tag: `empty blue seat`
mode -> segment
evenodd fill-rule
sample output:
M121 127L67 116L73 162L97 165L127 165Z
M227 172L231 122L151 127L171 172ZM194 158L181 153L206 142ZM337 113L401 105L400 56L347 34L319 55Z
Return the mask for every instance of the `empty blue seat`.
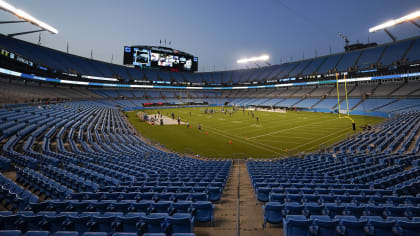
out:
M172 203L172 213L191 213L192 209L192 201L179 201Z
M107 236L107 233L103 232L86 232L82 234L80 235L82 236Z
M222 194L221 193L221 189L217 187L209 187L207 188L208 196L208 200L213 202L221 200L220 199Z
M160 201L151 204L151 212L160 213L169 213L170 211L172 202L168 201Z
M182 213L176 213L172 216L168 217L168 219L170 227L170 231L172 234L177 233L192 233L193 231L194 219L195 218L190 215L192 214Z
M130 233L120 232L116 232L118 233L113 233L112 236L137 236L137 233Z
M257 199L262 202L268 202L269 200L269 195L271 191L271 188L265 187L261 187L257 188Z
M285 219L283 220L283 224L285 236L295 236L293 235L310 236L309 227L312 223L312 220L308 220L305 216L301 215L287 215Z
M154 192L142 192L144 193L140 193L139 195L142 200L155 200L156 196L156 193Z
M269 197L270 202L275 202L284 203L286 199L287 195L286 194L278 193L271 193Z
M202 202L198 201L191 204L194 209L194 212L195 220L199 222L211 222L214 227L214 205L210 202L204 201Z
M12 212L3 212L5 213L4 215L0 215L0 229L5 230L15 230L19 229L17 224L16 224L17 222L20 218L20 216L16 214L12 214Z
M395 226L395 221L385 221L382 217L378 216L363 216L362 215L361 220L367 220L368 224L368 227L367 227L369 235L381 236L385 236L389 235L390 236L394 235L393 230L394 224Z
M23 235L28 236L49 236L50 233L47 231L28 231Z
M124 214L128 212L131 205L130 203L126 202L114 202L116 203L111 203L113 204L106 209L111 210L117 212L123 212Z
M420 208L419 206L415 207L417 206L410 206L408 207L406 212L409 217L415 218L420 217Z
M65 230L64 226L63 228L63 223L66 221L67 217L68 216L60 214L58 215L44 215L44 227L48 228L51 233L54 233L58 231Z
M189 193L174 193L172 197L172 198L174 201L187 200L189 199L190 195Z
M408 215L406 211L407 209L406 207L390 205L387 205L385 209L384 214L387 218L388 216L397 217L407 217Z
M174 233L176 234L172 234L172 236L196 236L196 234L194 233Z
M164 192L156 194L156 198L160 201L167 201L171 200L174 193L170 192Z
M303 196L300 194L288 194L287 197L287 202L292 202L301 203L302 201Z
M291 203L286 203L284 204L283 215L301 215L303 214L304 206L302 204L295 202L289 202Z
M151 204L152 202L145 201L141 201L141 202L132 203L130 208L129 211L132 212L144 212L148 213L150 210Z
M310 202L318 203L320 199L319 195L313 194L305 194L303 197L302 201L305 202L309 203Z
M141 227L141 218L147 214L145 213L127 213L126 215L120 216L116 218L116 223L115 221L114 228L119 232L132 233L136 233L140 231Z
M279 203L275 202L269 202L261 207L263 207L263 215L264 217L263 228L265 228L267 222L273 224L281 224L283 219L283 216L284 204Z
M399 221L398 221L396 223L395 231L396 231L398 235L411 236L418 236L420 231L420 222Z
M322 215L322 214L324 207L320 205L317 203L311 202L307 202L309 203L304 203L304 207L303 211L302 211L304 215L308 217L312 215Z
M365 231L365 227L368 221L364 220L359 220L354 216L336 216L335 219L339 220L339 225L337 228L338 233L351 236L356 236L365 235L368 233Z
M90 230L90 225L88 224L93 216L98 216L101 214L98 212L84 212L77 216L73 216L73 215L68 216L68 221L66 221L65 226L67 229L71 229L72 231L76 231L80 233L81 234Z
M309 227L309 231L314 235L327 236L331 236L338 235L337 228L339 221L334 219L332 220L329 216L323 215L312 215L310 218L314 224Z
M21 236L21 231L19 230L0 230L0 236Z
M381 205L377 206L373 205L368 205L365 210L366 214L365 215L375 216L379 216L384 217L385 213L385 206Z
M141 217L142 221L141 230L141 232L146 233L165 233L166 229L167 229L168 225L165 223L168 217L168 215L164 213L151 213L150 215L144 216Z
M79 236L79 233L75 231L58 231L54 233L53 232L52 236Z
M86 201L84 202L71 202L71 206L73 211L78 211L76 212L80 213L87 210L90 204L90 202L86 202Z
M208 201L208 197L206 193L191 193L190 195L190 199L193 201Z
M102 232L111 233L114 231L114 227L113 223L117 217L123 216L122 215L122 213L108 213L101 216L93 216L91 221L89 225L90 227L90 231L98 232Z
M351 215L355 216L359 218L362 216L365 209L365 206L363 205L357 205L353 203L346 203L348 204L343 204L345 207L344 211L343 209L343 214L346 215Z
M40 224L43 219L43 216L41 215L22 214L19 219L15 223L18 227L18 228L24 232L28 231L29 230L38 231L42 230L41 225L42 224Z

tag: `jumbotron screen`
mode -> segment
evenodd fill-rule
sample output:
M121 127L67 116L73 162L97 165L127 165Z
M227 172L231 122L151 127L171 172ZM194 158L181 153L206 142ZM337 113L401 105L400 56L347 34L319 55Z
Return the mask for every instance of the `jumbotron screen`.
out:
M124 65L134 65L135 67L146 68L154 68L173 71L192 72L197 71L198 67L198 58L190 54L173 49L165 47L151 46L124 46Z

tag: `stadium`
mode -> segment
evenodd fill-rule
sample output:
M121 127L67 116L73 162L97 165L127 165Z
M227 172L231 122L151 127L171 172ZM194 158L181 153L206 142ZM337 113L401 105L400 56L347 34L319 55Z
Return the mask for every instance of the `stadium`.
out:
M24 1L0 1L0 27L5 27L0 36L0 236L112 236L309 235L420 235L420 12L417 5L403 1L388 4L389 9L410 14L402 15L387 11L392 19L383 23L363 11L349 7L363 19L369 19L372 26L357 35L371 37L381 42L354 42L342 33L327 37L337 37L344 49L318 55L287 60L280 57L283 52L260 53L238 57L233 66L223 69L210 66L212 55L238 47L269 47L269 40L257 33L241 43L213 38L217 43L226 41L227 47L200 44L203 54L191 53L194 43L188 40L179 51L167 38L152 44L136 36L126 40L128 33L112 34L112 25L106 25L107 38L89 35L85 30L97 32L99 25L81 24L67 14L72 9L80 9L80 21L93 17L71 3L51 3L50 9ZM228 22L217 27L240 34L254 21L266 20L268 25L254 30L267 30L266 36L305 31L314 37L295 38L284 47L300 54L301 42L310 45L318 43L316 34L325 41L324 26L317 25L314 15L301 15L292 2L278 1L285 17L289 14L298 21L277 33L266 29L271 23L269 9L278 7L277 3L261 1L267 11L252 19L237 19L243 24L232 28L229 20L248 11L257 12L261 9L245 1L234 6L215 3L209 9L197 2L193 9L205 19L208 11L225 7L229 12L220 11L218 16ZM90 57L69 51L68 34L81 39L80 49L92 37L100 46L111 41L119 45L120 61L100 59L90 49ZM118 17L149 12L126 6L120 3L92 2L98 15L118 24ZM189 32L220 37L220 32L203 26L196 31L188 24L181 27L183 38ZM72 29L64 20L59 33L50 19L71 18ZM111 17L101 10L108 9L123 7L125 13ZM67 44L66 51L48 45L57 42ZM150 13L155 16L167 13L163 6ZM409 37L393 32L408 27ZM149 1L143 1L144 7L157 8ZM299 21L309 25L297 30ZM128 32L130 27L120 26L121 31ZM325 27L343 23L338 20ZM280 40L274 43L276 47L285 42ZM202 20L185 16L189 21ZM280 15L277 8L272 17ZM361 30L352 28L353 35Z

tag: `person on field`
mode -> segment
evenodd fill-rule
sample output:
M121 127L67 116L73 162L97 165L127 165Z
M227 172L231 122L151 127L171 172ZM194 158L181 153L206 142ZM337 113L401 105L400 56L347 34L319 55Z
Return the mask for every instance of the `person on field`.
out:
M178 122L178 124L179 126L181 121L179 116L177 120Z
M259 117L256 117L257 124L259 121Z

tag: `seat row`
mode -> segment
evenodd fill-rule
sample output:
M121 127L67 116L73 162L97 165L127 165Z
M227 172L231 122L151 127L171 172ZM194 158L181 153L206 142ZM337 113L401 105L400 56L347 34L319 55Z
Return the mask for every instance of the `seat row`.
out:
M420 217L420 207L411 205L401 205L397 206L393 205L385 204L378 205L364 204L359 205L351 203L344 204L328 203L323 204L313 203L307 203L303 204L295 203L287 203L283 204L275 202L270 202L263 206L264 218L270 219L283 218L289 215L304 215L308 217L312 215L327 215L334 218L337 215L345 215L354 216L359 218L362 216L378 216L384 218L391 216L396 217L407 217L409 218Z
M47 197L56 199L58 198L62 199L66 196L73 191L65 186L53 180L46 177L32 169L25 168L26 171L19 169L16 172L16 182L21 184L22 186L27 187L34 192L39 192L40 195L44 195Z
M97 202L88 200L80 202L68 201L58 201L52 200L39 203L31 203L25 210L36 212L51 211L58 213L72 211L81 213L85 211L93 211L101 213L110 212L121 212L125 213L134 212L143 212L148 213L152 212L169 213L189 213L196 209L200 209L199 212L204 211L213 214L214 205L210 202L202 201L198 202L186 201L179 201L175 202L171 201L161 201L157 202L144 200L139 202L131 201L112 202L108 201Z
M20 209L21 210L25 208L29 203L33 202L37 202L39 201L38 197L15 183L11 180L4 176L0 172L0 204L9 209L14 210Z
M327 179L323 178L309 178L311 177L298 179L294 177L292 178L279 177L272 180L273 176L268 176L264 178L259 177L257 178L252 178L252 183L254 184L258 182L268 182L286 184L292 185L297 184L347 184L351 184L351 180L339 180L332 177Z
M181 200L204 201L218 201L221 197L221 193L220 188L214 187L216 188L211 188L206 191L198 192L130 192L126 193L114 192L110 193L104 192L92 192L72 193L67 195L66 199L71 200L80 200L78 201L87 200L99 200L97 201L106 200L113 200L117 201L124 200L137 200L135 201L144 200L170 200L174 201Z
M145 182L140 184L134 184L131 186L102 186L98 187L98 191L105 192L150 192L152 191L157 192L161 192L169 189L171 193L172 192L191 192L195 188L202 188L217 187L223 189L225 183L219 182L171 182L173 183L167 182L161 182L157 183L153 182Z
M282 219L284 230L284 235L288 236L295 235L307 236L311 235L330 236L340 235L359 236L367 235L378 236L396 235L413 236L418 236L420 228L420 218L415 218L411 220L403 217L389 217L386 219L374 216L364 216L359 219L353 216L336 216L332 218L328 216L323 216L315 215L308 218L302 215L288 215L286 218Z
M396 205L403 204L420 205L420 197L410 196L402 196L388 195L380 196L350 195L336 195L324 194L320 195L314 194L281 194L273 193L269 195L268 200L271 202L278 202L283 203L290 202L307 203L305 202L326 203L352 203L361 204L368 203L377 205L378 204L392 204Z
M102 185L102 186L111 188L126 187L124 188L137 187L143 187L147 186L152 187L162 186L167 187L205 187L212 186L216 185L220 187L223 187L225 183L225 179L217 178L211 180L209 179L202 179L198 181L195 180L197 179L183 178L185 179L175 180L177 181L165 180L160 181L158 180L149 180L139 181L127 182L123 182L118 185L110 186Z
M46 231L53 233L60 231L74 231L80 234L87 232L103 232L109 234L117 232L144 234L145 233L193 233L195 217L188 213L175 213L172 215L165 213L154 213L146 214L141 212L137 213L124 214L120 212L111 212L103 214L96 212L86 212L79 214L72 212L67 212L56 215L55 212L43 212L35 214L31 212L17 212L16 214L6 215L0 215L0 230L20 230L24 232L31 231Z
M107 233L103 232L88 232L81 234L75 231L60 231L53 233L52 233L48 231L28 231L25 233L23 233L19 230L0 230L0 236L138 236L138 234L136 233L114 233L111 235ZM173 233L172 236L195 236L195 234L193 233ZM162 233L146 233L142 235L145 236L167 236L166 234Z
M319 195L326 195L324 194L333 195L351 195L374 196L386 196L395 194L392 190L370 189L365 189L361 190L355 189L318 189L300 188L302 189L294 188L278 188L260 187L256 189L257 200L264 201L264 199L267 199L270 194L292 194L309 195L307 194L314 195L312 194Z
M368 184L325 184L321 183L315 184L303 184L293 183L295 184L289 183L279 182L268 180L261 182L256 182L253 184L254 188L263 187L280 188L287 189L291 188L292 189L299 189L303 188L308 189L349 189L356 190L369 189L372 187Z

